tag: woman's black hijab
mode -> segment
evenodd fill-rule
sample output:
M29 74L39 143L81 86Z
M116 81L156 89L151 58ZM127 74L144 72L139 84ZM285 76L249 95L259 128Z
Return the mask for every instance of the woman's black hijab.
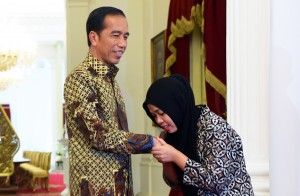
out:
M154 123L156 123L154 118L151 114L146 104L151 104L159 108L171 118L176 125L178 130L174 133L167 133L165 140L168 143L173 146L184 154L189 158L198 162L199 162L199 157L197 153L197 121L200 115L200 111L195 105L195 101L193 92L189 83L187 79L182 76L178 74L174 74L169 77L161 78L155 81L149 88L147 92L146 99L143 104L143 108ZM187 186L182 184L183 179L183 171L177 167L177 173L178 177L182 180L180 181L184 195L197 195L197 187Z

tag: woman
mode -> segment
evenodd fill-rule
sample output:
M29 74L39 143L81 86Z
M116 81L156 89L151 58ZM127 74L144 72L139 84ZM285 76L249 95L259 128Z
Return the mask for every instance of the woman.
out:
M210 195L214 196L221 195L254 195L250 177L247 171L244 158L241 138L224 119L212 112L207 106L203 105L195 106L194 94L187 80L180 75L176 74L169 77L159 79L152 84L148 90L145 102L143 104L144 109L151 120L163 129L165 134L165 140L160 139L161 146L153 147L151 152L156 159L163 164L163 175L166 182L169 186L181 189L184 195L190 196L197 195Z

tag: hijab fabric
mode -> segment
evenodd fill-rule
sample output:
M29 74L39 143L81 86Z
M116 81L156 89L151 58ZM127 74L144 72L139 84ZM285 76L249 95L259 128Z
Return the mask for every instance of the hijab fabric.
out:
M146 104L151 104L159 108L171 118L177 127L177 131L174 133L167 133L165 139L167 143L171 145L184 154L190 159L194 160L199 162L199 157L197 153L197 121L200 115L200 111L195 105L195 101L193 92L191 87L187 79L182 76L178 74L174 74L169 77L160 78L153 83L149 88L146 95L146 99L143 104L143 107L149 117L153 122L157 124L154 118L151 114ZM183 185L183 171L178 167L176 167L177 173L184 195L197 195L197 188L192 186Z

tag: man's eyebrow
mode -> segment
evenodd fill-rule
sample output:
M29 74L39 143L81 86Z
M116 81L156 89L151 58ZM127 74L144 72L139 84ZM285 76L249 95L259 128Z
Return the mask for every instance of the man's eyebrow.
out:
M114 30L110 33L113 34L115 33L122 34L122 32L118 30ZM129 36L130 35L129 32L127 32L123 34Z

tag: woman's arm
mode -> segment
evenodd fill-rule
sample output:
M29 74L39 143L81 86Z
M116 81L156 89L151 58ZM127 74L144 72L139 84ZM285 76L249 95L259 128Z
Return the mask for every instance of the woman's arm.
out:
M174 184L178 184L178 176L177 176L175 168L173 163L171 162L167 162L169 163L163 163L163 172L164 178L169 182L167 183L171 185Z
M181 152L176 149L172 146L168 144L163 140L160 138L158 138L161 144L160 146L155 146L153 147L151 152L156 159L160 162L164 164L172 164L176 164L180 169L184 171L184 173L185 179L177 179L179 180L185 181L187 180L189 182L184 182L185 184L189 184L193 186L206 188L210 189L212 189L207 187L213 186L214 187L215 185L213 181L206 182L206 179L212 179L212 171L205 166L207 165L202 165L190 159L185 155ZM173 180L177 178L172 177L171 169L169 168L167 169L164 165L164 170L163 168L164 174L168 180ZM195 185L194 182L198 182Z

